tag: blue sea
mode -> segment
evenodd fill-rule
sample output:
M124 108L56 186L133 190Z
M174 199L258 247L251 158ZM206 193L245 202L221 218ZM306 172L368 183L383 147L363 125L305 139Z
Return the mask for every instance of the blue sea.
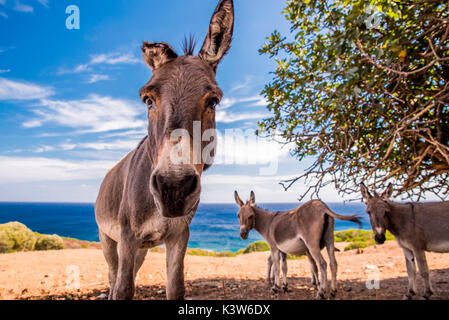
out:
M22 203L2 202L0 206L0 223L15 221L23 223L32 230L45 234L57 234L62 236L91 241L98 241L98 231L94 216L94 204L80 203ZM236 251L247 246L252 242L263 239L255 230L251 231L248 240L242 240L239 236L239 222L236 214L238 210L236 204L200 204L196 214L190 226L190 235L189 248L197 248L220 251ZM365 206L361 203L328 203L329 207L336 212L342 214L360 214L363 218L362 229L370 229L369 221L365 211ZM297 207L299 203L282 203L270 204L266 203L259 206L272 211L280 211L289 210ZM335 230L353 229L359 227L352 222L342 221L336 219Z

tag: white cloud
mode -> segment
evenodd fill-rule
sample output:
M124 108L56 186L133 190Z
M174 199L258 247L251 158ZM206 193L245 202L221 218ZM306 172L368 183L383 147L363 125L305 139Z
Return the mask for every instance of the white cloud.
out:
M59 70L59 74L65 74L86 72L92 70L92 66L104 64L108 65L125 64L137 64L140 60L135 57L132 53L128 53L112 52L114 53L103 54L99 54L91 55L89 63L81 64L77 65L74 69L65 69L63 68Z
M146 124L144 120L139 120L141 105L131 101L92 94L85 99L77 100L60 100L42 99L39 105L40 109L36 107L34 111L39 117L23 123L23 127L33 127L40 126L46 122L53 122L63 126L80 129L79 133L98 132L104 132L116 130L144 128Z
M132 150L137 147L139 140L125 141L127 140L123 141L104 142L100 142L84 143L79 145L80 148L88 149L101 150Z
M48 6L49 0L37 0L39 3L48 8Z
M253 106L257 106L266 105L261 103L266 101L265 100L264 98L258 95L255 96L245 97L236 98L234 97L227 97L223 98L218 107L219 110L224 110L232 107L238 104L254 102L249 105Z
M0 156L0 180L2 184L13 182L51 181L65 181L103 178L108 169L112 168L116 163L112 161L94 160L75 161L69 160L56 159L41 157L14 157Z
M8 15L2 11L0 11L0 16L5 17L3 18L8 18Z
M261 119L268 116L266 113L252 113L248 112L244 113L244 112L233 113L222 110L218 110L216 113L216 122L226 123L230 123L239 121L255 119Z
M202 178L202 185L232 185L241 184L252 185L262 183L279 183L279 181L287 180L295 177L293 176L258 176L236 175L212 174L205 174Z
M240 196L243 200L248 199L252 189L255 193L256 197L256 203L279 203L294 202L298 203L298 198L307 192L308 186L303 183L296 183L287 191L278 183L296 177L296 175L285 175L261 176L239 175L209 174L206 172L202 178L202 187L201 202L210 203L235 203L234 198L234 190L237 190ZM331 202L341 202L355 197L344 198L339 195L331 183L323 188L319 195L321 200ZM309 195L303 201L309 200Z
M142 129L134 130L130 130L119 132L114 132L102 135L101 137L103 138L120 137L135 137L133 138L139 137L143 138L143 136L147 135L147 130L143 128Z
M0 74L3 73L8 73L12 70L8 69L0 69Z
M55 93L51 87L45 87L30 83L21 81L14 81L3 78L0 78L0 100L32 100L45 98Z
M100 81L108 80L112 79L107 75L101 74L91 74L87 82L92 84Z
M249 105L251 106L260 107L258 106L266 107L268 105L268 101L263 97L260 96L256 99L252 101L256 101L253 103Z
M6 5L6 0L0 0L0 4L4 5L5 3Z
M47 152L50 151L54 151L55 149L55 147L51 146L43 145L45 146L38 147L38 148L34 150L34 152L39 153Z
M292 189L286 192L279 182L293 177L291 176L274 176L264 177L244 175L233 175L211 174L205 173L202 178L202 184L201 203L235 203L234 196L234 190L238 191L240 197L244 200L248 199L252 189L255 193L257 203L296 202L301 192L305 192L306 188L302 185L293 187ZM329 198L326 200L333 200L333 198Z
M251 75L246 75L243 80L243 81L233 84L233 85L230 90L232 92L238 91L243 92L247 92L254 87L254 81L255 83L257 79L255 76Z
M217 150L214 162L215 164L234 165L260 165L272 163L277 163L288 157L289 151L289 147L275 141L257 137L251 129L246 132L240 131L234 131L218 136L217 143Z
M90 65L103 64L113 65L118 64L135 64L139 62L140 60L136 58L131 54L129 53L125 54L117 53L111 53L107 54L103 54L93 55L91 57Z
M136 148L141 139L134 139L132 140L118 140L106 142L106 141L91 142L81 143L75 143L63 144L59 147L64 150L83 149L91 149L100 151L101 150L126 150L130 151Z
M12 8L16 11L27 13L30 13L34 11L33 7L24 4L17 0L16 1L15 6Z
M25 128L33 128L42 126L43 122L39 120L32 120L25 122L21 125Z

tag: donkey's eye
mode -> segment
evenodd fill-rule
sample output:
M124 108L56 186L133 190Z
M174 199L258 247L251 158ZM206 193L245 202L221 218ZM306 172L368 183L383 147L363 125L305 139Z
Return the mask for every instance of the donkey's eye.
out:
M208 107L212 109L215 109L219 102L218 98L212 98L208 101L207 106Z
M156 109L156 105L153 99L152 99L148 96L146 96L143 98L143 102L149 107L147 108L153 108L154 110Z

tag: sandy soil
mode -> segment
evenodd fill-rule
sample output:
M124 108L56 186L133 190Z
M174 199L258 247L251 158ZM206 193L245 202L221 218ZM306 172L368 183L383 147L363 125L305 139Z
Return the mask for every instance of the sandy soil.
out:
M107 276L107 267L101 251L97 249L67 249L58 251L20 252L0 255L0 299L102 299L108 291ZM187 255L185 261L186 299L313 299L316 293L310 282L310 269L307 259L288 260L288 277L290 292L271 295L266 285L265 279L267 252L240 255L230 258L194 256ZM405 263L402 252L393 240L381 246L374 246L364 249L363 253L359 253L355 250L337 253L337 260L339 265L338 276L339 281L337 299L401 299L407 285ZM160 252L149 252L138 275L136 299L165 299L165 254ZM431 278L435 294L431 299L449 299L449 254L426 253L431 271ZM366 280L379 278L380 289L367 289ZM418 293L422 288L420 276L418 278ZM343 248L344 244L339 243L336 247ZM323 250L324 256L327 261L327 253Z

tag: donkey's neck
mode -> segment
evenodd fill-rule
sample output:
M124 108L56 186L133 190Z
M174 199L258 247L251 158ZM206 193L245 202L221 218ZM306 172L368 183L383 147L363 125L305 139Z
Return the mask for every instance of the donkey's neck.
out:
M254 207L255 215L255 225L254 229L257 231L266 239L271 222L275 214L267 210L258 207Z
M415 214L412 205L414 204L406 203L398 203L391 201L386 202L391 210L387 214L389 222L388 229L393 235L397 236L400 232L400 230L403 230L409 226L413 227L415 218L414 215Z

